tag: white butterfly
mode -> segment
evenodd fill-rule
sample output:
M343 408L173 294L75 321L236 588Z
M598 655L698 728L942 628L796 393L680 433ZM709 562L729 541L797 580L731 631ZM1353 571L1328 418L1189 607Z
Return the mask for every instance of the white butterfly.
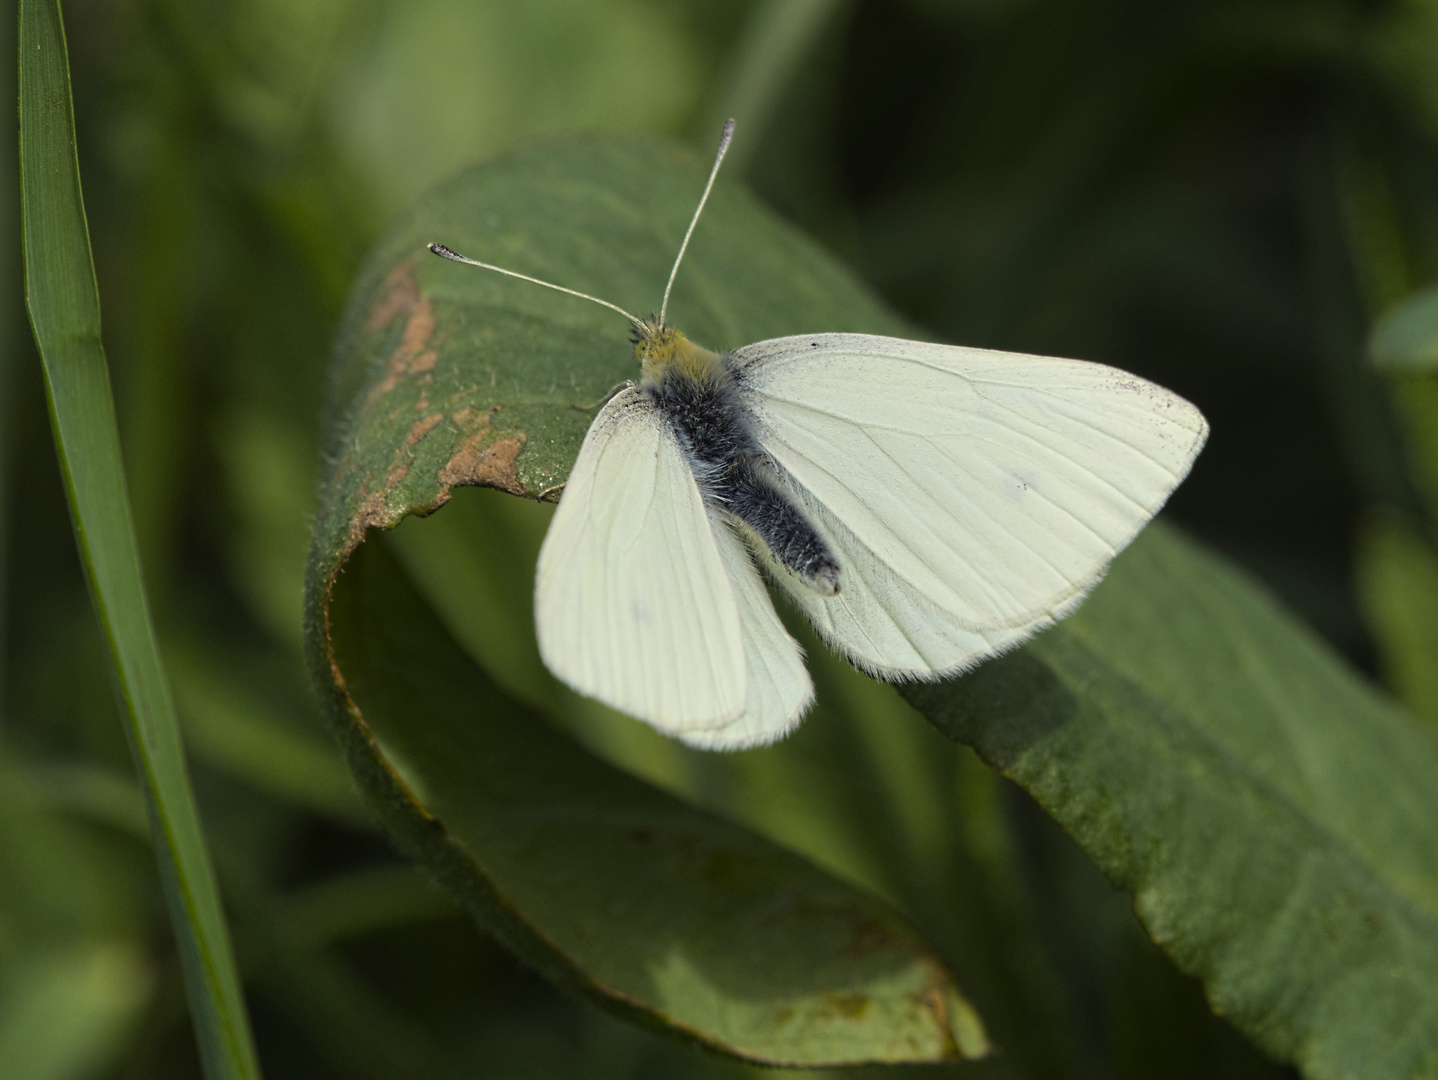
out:
M542 659L554 674L572 687L694 746L731 750L773 741L795 727L814 697L800 648L782 625L764 585L765 575L788 595L826 640L862 669L886 679L935 679L960 672L1015 645L1072 611L1188 473L1208 434L1204 416L1186 400L1136 376L1099 364L858 334L826 333L766 340L720 355L701 348L664 323L673 271L658 319L641 320L608 303L632 322L642 379L619 387L589 428L541 549L536 578L536 626ZM677 270L732 134L731 122L675 265ZM486 263L474 264L573 293ZM473 264L438 244L435 253Z

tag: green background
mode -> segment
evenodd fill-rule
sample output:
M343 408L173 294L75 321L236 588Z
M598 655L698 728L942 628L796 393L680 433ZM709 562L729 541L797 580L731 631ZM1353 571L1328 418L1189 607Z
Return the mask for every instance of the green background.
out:
M518 228L512 254L531 272L605 269L576 284L631 307L681 226L720 118L741 121L714 234L675 293L708 345L733 345L824 309L812 300L756 311L722 269L752 257L759 282L809 251L774 216L817 239L813 274L860 279L924 337L1108 361L1159 381L1195 400L1213 423L1212 441L1166 515L1177 528L1153 529L1070 624L953 688L910 695L951 744L886 689L813 655L821 707L788 744L730 759L692 754L555 690L533 663L527 577L546 508L492 492L462 491L434 518L404 524L365 567L402 567L506 703L552 717L595 755L800 853L835 880L901 911L977 1011L999 1051L980 1064L934 1067L994 1076L1278 1076L1251 1040L1316 1077L1438 1072L1431 1017L1438 798L1430 781L1438 719L1438 315L1425 285L1438 278L1438 8L1431 4L893 0L889 3L381 2L89 3L66 6L80 159L141 556L266 1073L271 1076L731 1076L749 1069L594 1010L522 967L394 850L360 805L304 670L300 637L303 565L341 418L320 422L327 366L346 295L367 254L424 192L468 162L571 131L655 132L692 149L666 158L647 140L597 143L640 165L653 154L664 213L608 217L596 198L566 248ZM5 576L0 840L0 1075L63 1077L195 1076L198 1064L143 816L73 543L20 291L17 218L11 214L0 394ZM604 312L574 312L535 299L539 362L563 367L548 339L568 332L594 353L577 368L586 401L626 362L595 347ZM555 207L615 182L581 154ZM842 318L891 319L850 305Z

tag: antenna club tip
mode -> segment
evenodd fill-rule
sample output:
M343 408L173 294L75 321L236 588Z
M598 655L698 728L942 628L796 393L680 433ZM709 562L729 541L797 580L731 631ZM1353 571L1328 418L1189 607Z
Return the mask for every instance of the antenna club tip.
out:
M434 254L455 261L462 261L462 257L446 246L435 242L431 242L426 245L428 250Z
M723 124L721 136L721 146L726 146L732 139L735 127L735 120L731 117Z

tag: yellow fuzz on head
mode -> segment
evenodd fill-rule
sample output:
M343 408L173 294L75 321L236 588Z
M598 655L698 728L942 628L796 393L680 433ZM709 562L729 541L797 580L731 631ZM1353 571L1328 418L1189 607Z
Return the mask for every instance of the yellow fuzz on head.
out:
M685 378L708 385L715 385L723 379L723 368L717 354L693 343L681 332L651 319L646 321L635 345L636 357L641 365L643 381L652 384L658 384L671 377Z

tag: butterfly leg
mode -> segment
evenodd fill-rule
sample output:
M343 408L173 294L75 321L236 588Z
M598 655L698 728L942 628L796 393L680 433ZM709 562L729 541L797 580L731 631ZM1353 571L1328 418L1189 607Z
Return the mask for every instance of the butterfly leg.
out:
M586 405L571 404L569 407L575 411L590 412L601 408L623 390L636 385L632 380L626 380L615 385L600 399L592 404Z

